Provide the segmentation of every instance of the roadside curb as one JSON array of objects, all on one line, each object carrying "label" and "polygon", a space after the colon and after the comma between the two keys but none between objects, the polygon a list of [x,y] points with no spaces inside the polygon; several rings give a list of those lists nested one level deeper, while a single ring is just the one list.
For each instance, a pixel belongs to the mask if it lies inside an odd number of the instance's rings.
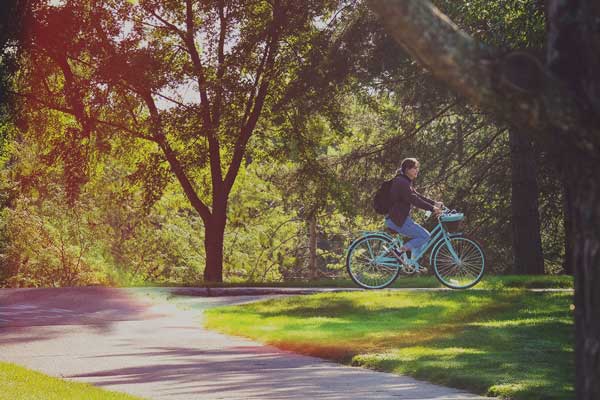
[{"label": "roadside curb", "polygon": [[[184,296],[211,297],[240,296],[273,295],[303,295],[320,293],[353,292],[365,291],[365,289],[357,288],[293,288],[271,287],[238,287],[220,288],[198,287],[173,287],[167,289],[170,294]],[[452,291],[452,289],[444,288],[390,288],[384,290],[395,291]],[[532,292],[572,292],[574,289],[560,289],[543,288],[539,289],[523,289]],[[491,290],[489,289],[470,289],[473,290]]]},{"label": "roadside curb", "polygon": [[250,287],[228,288],[197,288],[182,287],[178,288],[170,288],[169,292],[174,295],[188,296],[209,297],[238,296],[271,295],[302,295],[320,293],[344,292],[359,291],[363,289],[355,288],[288,288],[266,287]]}]

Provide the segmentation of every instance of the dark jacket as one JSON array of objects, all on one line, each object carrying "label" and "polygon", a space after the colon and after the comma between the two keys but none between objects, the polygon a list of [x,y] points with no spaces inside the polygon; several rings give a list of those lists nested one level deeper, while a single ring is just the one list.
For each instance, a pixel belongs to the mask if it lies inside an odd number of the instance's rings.
[{"label": "dark jacket", "polygon": [[389,216],[395,224],[401,227],[409,214],[412,206],[426,210],[433,211],[434,201],[422,195],[416,191],[412,185],[412,181],[406,176],[401,173],[394,178],[390,189],[391,207],[389,211]]}]

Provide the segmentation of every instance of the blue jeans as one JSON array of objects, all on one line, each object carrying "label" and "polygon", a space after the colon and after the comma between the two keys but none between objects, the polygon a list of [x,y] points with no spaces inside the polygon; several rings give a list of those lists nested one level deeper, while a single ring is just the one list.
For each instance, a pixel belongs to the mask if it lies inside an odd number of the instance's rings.
[{"label": "blue jeans", "polygon": [[411,256],[414,257],[416,252],[420,250],[422,246],[426,244],[430,237],[430,233],[420,225],[416,223],[408,216],[402,226],[400,227],[393,222],[390,217],[386,217],[385,222],[387,227],[411,239],[403,245],[411,251]]}]

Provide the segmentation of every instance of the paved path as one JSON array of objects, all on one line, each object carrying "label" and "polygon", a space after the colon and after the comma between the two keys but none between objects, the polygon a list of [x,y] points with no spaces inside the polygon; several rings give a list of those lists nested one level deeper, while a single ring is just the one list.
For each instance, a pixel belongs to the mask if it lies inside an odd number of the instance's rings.
[{"label": "paved path", "polygon": [[[266,295],[203,298],[190,296],[186,301],[194,305],[194,311],[165,301],[163,295],[157,297],[156,290],[92,288],[69,288],[65,289],[0,289],[0,360],[12,362],[55,376],[77,381],[89,382],[107,389],[126,392],[151,399],[302,399],[475,399],[480,397],[400,376],[338,365],[316,358],[297,355],[244,339],[222,335],[202,328],[199,309],[220,305],[253,301]],[[145,291],[155,295],[140,296]]]}]

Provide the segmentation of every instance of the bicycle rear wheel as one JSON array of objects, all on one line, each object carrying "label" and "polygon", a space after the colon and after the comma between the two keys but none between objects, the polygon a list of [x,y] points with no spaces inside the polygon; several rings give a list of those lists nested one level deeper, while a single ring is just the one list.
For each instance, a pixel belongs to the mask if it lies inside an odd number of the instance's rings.
[{"label": "bicycle rear wheel", "polygon": [[478,283],[483,276],[485,265],[485,258],[482,248],[473,240],[462,236],[450,238],[449,241],[452,248],[445,242],[436,249],[433,259],[434,263],[434,272],[438,280],[447,287],[455,289],[466,289],[471,287]]},{"label": "bicycle rear wheel", "polygon": [[349,274],[352,279],[358,286],[368,289],[381,289],[390,285],[397,277],[400,271],[401,265],[397,258],[392,252],[392,241],[384,236],[374,235],[369,235],[360,239],[351,246],[348,252],[346,262],[346,266]]}]

